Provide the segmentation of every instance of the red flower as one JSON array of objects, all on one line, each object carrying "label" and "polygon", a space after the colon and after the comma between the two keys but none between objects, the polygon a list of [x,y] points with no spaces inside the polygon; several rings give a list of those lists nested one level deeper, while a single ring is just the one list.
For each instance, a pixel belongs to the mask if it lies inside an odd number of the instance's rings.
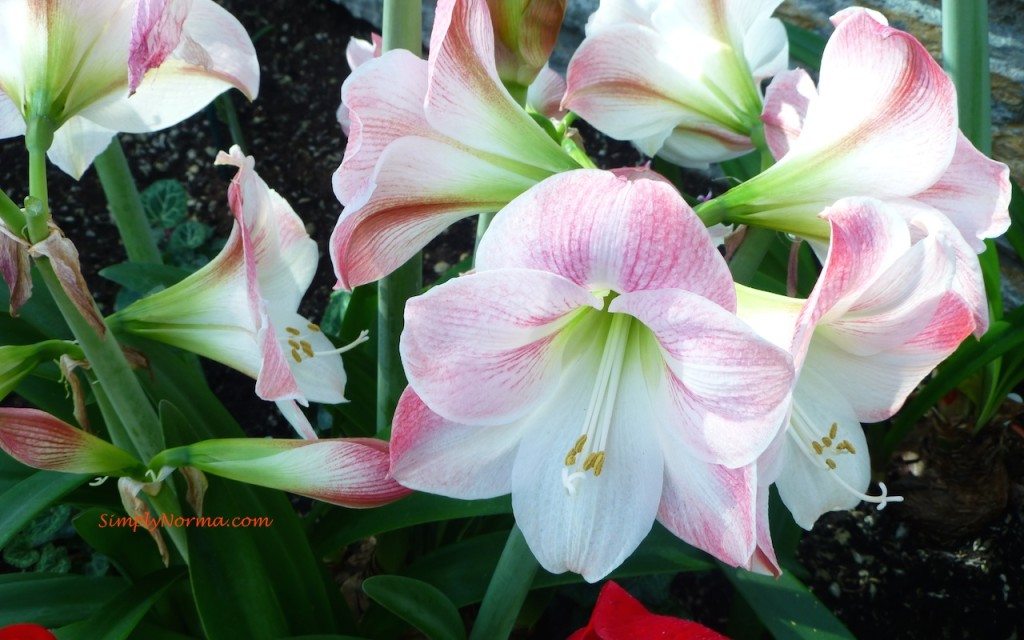
[{"label": "red flower", "polygon": [[727,638],[697,623],[666,616],[652,614],[640,603],[614,582],[608,581],[601,592],[590,621],[586,627],[575,632],[568,640],[631,640],[637,638],[671,640],[727,640]]},{"label": "red flower", "polygon": [[22,623],[7,626],[0,629],[0,640],[56,640],[56,637],[48,630],[44,627],[33,624]]}]

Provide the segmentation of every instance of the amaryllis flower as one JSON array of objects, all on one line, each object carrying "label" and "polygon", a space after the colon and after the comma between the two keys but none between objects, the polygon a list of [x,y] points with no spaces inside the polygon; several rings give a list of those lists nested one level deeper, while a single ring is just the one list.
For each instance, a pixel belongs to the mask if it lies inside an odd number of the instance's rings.
[{"label": "amaryllis flower", "polygon": [[195,113],[227,88],[236,87],[252,100],[258,92],[259,70],[251,40],[237,20],[212,0],[44,0],[0,2],[0,138],[25,134],[27,119],[37,116],[47,117],[57,129],[49,155],[54,164],[77,179],[119,131],[136,133],[158,130],[172,125]]},{"label": "amaryllis flower", "polygon": [[496,211],[544,177],[578,166],[509,94],[499,79],[495,66],[494,34],[486,0],[444,0],[438,4],[427,62],[398,49],[366,62],[353,72],[343,85],[343,100],[352,122],[344,159],[334,178],[335,193],[345,208],[331,237],[331,255],[340,287],[349,288],[378,279],[394,270],[450,224],[469,215]]},{"label": "amaryllis flower", "polygon": [[725,637],[697,623],[667,616],[652,614],[637,600],[616,583],[610,581],[602,588],[588,625],[572,634],[568,640],[630,640],[663,638],[667,640],[727,640]]},{"label": "amaryllis flower", "polygon": [[205,441],[164,451],[154,457],[150,464],[154,470],[179,467],[196,469],[219,476],[255,485],[273,488],[352,508],[366,508],[384,505],[412,493],[394,481],[389,474],[389,450],[387,442],[368,438],[301,440],[238,438]]},{"label": "amaryllis flower", "polygon": [[[863,499],[884,504],[892,497],[864,495],[870,481],[870,461],[861,422],[875,422],[892,417],[919,382],[975,329],[971,307],[953,288],[957,264],[951,228],[928,230],[916,244],[904,219],[877,199],[851,198],[839,201],[822,215],[831,227],[831,246],[817,285],[806,302],[740,287],[739,315],[778,345],[790,345],[798,371],[791,417],[783,446],[764,454],[768,457],[783,456],[783,461],[764,460],[763,464],[777,468],[779,493],[798,524],[808,529],[827,510],[850,508]],[[921,218],[914,224],[929,225],[933,218]]]},{"label": "amaryllis flower", "polygon": [[735,295],[730,273],[702,224],[671,185],[649,172],[580,170],[551,177],[519,197],[500,212],[480,245],[475,273],[447,282],[408,302],[400,348],[410,386],[398,403],[392,435],[392,473],[399,482],[411,488],[469,500],[511,493],[515,516],[533,553],[549,572],[576,571],[589,581],[600,579],[630,555],[657,519],[676,535],[730,563],[747,565],[755,547],[755,460],[773,438],[783,419],[793,374],[789,356],[760,338],[734,315]]},{"label": "amaryllis flower", "polygon": [[828,237],[828,224],[817,215],[841,197],[868,196],[890,201],[911,200],[934,208],[952,221],[975,252],[983,250],[982,239],[998,236],[1008,228],[1009,183],[1007,166],[987,159],[969,144],[957,128],[956,92],[951,81],[923,46],[909,34],[887,26],[879,13],[851,8],[832,17],[837,26],[824,51],[818,87],[800,70],[777,76],[768,90],[764,116],[768,144],[779,161],[772,168],[700,207],[701,216],[720,210],[730,221],[760,224],[824,242]]},{"label": "amaryllis flower", "polygon": [[566,9],[567,0],[487,0],[495,35],[495,56],[498,75],[505,85],[521,90],[532,85],[545,66],[555,45]]},{"label": "amaryllis flower", "polygon": [[34,468],[69,473],[79,473],[101,475],[126,475],[130,473],[141,473],[144,468],[142,463],[125,451],[97,437],[66,423],[47,413],[36,409],[2,407],[0,411],[0,448],[13,458],[26,465]]},{"label": "amaryllis flower", "polygon": [[754,148],[749,136],[759,127],[762,102],[759,82],[787,68],[789,44],[781,21],[769,17],[782,0],[737,1],[733,0],[603,0],[586,26],[586,37],[569,64],[565,107],[576,112],[604,133],[619,140],[630,140],[647,155],[659,155],[682,166],[699,167],[745,154]]},{"label": "amaryllis flower", "polygon": [[227,365],[255,378],[257,396],[275,402],[303,438],[317,437],[295,402],[343,403],[346,377],[339,351],[315,325],[297,313],[299,302],[312,281],[318,258],[316,243],[308,236],[303,223],[287,203],[255,173],[253,157],[244,157],[236,145],[229,154],[218,154],[217,163],[238,167],[227,196],[236,222],[225,247],[211,262],[178,284],[138,301],[110,318],[113,326],[194,352]]}]

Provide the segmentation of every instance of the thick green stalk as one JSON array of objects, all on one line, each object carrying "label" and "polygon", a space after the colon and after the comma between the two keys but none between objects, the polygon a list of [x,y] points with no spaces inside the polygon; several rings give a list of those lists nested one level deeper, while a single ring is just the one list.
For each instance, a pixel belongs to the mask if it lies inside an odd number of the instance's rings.
[{"label": "thick green stalk", "polygon": [[[378,284],[378,377],[376,427],[378,435],[385,437],[389,435],[392,417],[399,397],[407,383],[398,350],[399,339],[404,325],[404,309],[407,300],[422,291],[422,255],[418,253],[411,260],[391,274],[381,279]],[[421,52],[422,33],[421,24],[421,0],[385,0],[383,14],[382,50],[387,51],[398,48],[406,49],[417,55]]]},{"label": "thick green stalk", "polygon": [[490,581],[473,628],[469,640],[501,640],[509,637],[524,601],[532,585],[539,565],[529,548],[518,525],[514,525]]},{"label": "thick green stalk", "polygon": [[[966,137],[983,153],[991,155],[992,136],[991,127],[991,84],[989,66],[988,25],[988,3],[977,0],[942,0],[942,30],[943,64],[956,86],[958,103],[959,125]],[[979,256],[992,313],[995,318],[1002,317],[1002,304],[998,255],[994,243],[988,239],[986,251]]]},{"label": "thick green stalk", "polygon": [[959,120],[960,128],[968,139],[981,151],[987,155],[991,154],[991,85],[989,69],[988,24],[988,3],[977,0],[942,0],[942,29],[943,64],[957,88]]},{"label": "thick green stalk", "polygon": [[119,140],[115,136],[105,151],[95,158],[94,164],[130,262],[161,263],[162,257],[147,220],[140,196]]},{"label": "thick green stalk", "polygon": [[[45,284],[90,364],[91,369],[109,396],[118,419],[109,421],[115,425],[110,432],[113,443],[146,461],[165,447],[156,412],[146,396],[112,333],[108,330],[105,337],[101,337],[81,314],[64,290],[49,260],[44,258],[35,259],[35,264]],[[31,206],[25,206],[30,240],[34,243],[42,242],[48,235],[49,208],[46,175],[46,152],[52,140],[52,129],[48,120],[30,119],[26,140],[29,153]]]}]

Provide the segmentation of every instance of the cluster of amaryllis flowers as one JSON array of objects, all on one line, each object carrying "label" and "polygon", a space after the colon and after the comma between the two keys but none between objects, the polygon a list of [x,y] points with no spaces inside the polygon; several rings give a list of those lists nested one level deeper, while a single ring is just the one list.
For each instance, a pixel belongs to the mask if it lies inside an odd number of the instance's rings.
[{"label": "cluster of amaryllis flowers", "polygon": [[[467,499],[511,494],[515,517],[532,551],[549,572],[576,571],[592,582],[605,576],[633,552],[657,520],[679,537],[732,565],[779,572],[767,526],[768,487],[774,483],[798,523],[807,529],[826,511],[899,498],[868,495],[871,468],[861,423],[889,419],[919,382],[964,339],[987,329],[988,309],[976,252],[1008,227],[1008,169],[977,151],[958,130],[954,86],[920,43],[871,10],[852,8],[836,14],[816,85],[804,70],[787,71],[787,41],[781,23],[770,16],[781,0],[742,2],[604,0],[587,25],[587,36],[570,63],[560,108],[580,115],[602,132],[684,167],[703,167],[759,149],[773,166],[693,210],[670,182],[646,168],[596,169],[575,143],[563,111],[539,108],[525,98],[545,63],[558,21],[527,20],[510,29],[510,13],[485,0],[439,1],[426,62],[402,50],[363,55],[343,89],[342,118],[350,137],[334,188],[345,208],[330,243],[340,287],[350,288],[386,276],[455,220],[478,213],[498,212],[478,247],[474,270],[408,301],[400,347],[409,384],[394,415],[390,473],[408,488]],[[763,227],[809,241],[822,265],[808,298],[785,297],[735,284],[706,227],[720,222]],[[565,2],[536,3],[560,12]]]}]

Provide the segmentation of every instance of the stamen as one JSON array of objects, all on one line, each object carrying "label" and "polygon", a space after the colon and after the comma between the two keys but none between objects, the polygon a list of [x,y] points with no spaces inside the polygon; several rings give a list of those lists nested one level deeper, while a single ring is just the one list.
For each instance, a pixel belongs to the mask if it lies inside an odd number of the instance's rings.
[{"label": "stamen", "polygon": [[301,363],[302,359],[298,351],[298,350],[293,348],[292,350],[291,348],[291,354],[296,363]]},{"label": "stamen", "polygon": [[300,344],[302,351],[309,357],[314,357],[314,352],[310,343],[302,339],[299,344]]},{"label": "stamen", "polygon": [[316,356],[331,355],[341,354],[351,350],[368,341],[369,339],[367,330],[363,330],[355,340],[347,345],[336,349],[325,351],[317,351],[312,354]]},{"label": "stamen", "polygon": [[569,496],[576,496],[578,492],[577,483],[586,475],[582,472],[575,472],[571,474],[569,473],[567,468],[563,468],[561,473],[563,485]]},{"label": "stamen", "polygon": [[835,470],[837,466],[834,460],[830,458],[828,458],[824,460],[826,464],[830,470]]},{"label": "stamen", "polygon": [[294,336],[296,336],[301,335],[301,331],[295,328],[291,327],[286,327],[286,331],[290,334]]},{"label": "stamen", "polygon": [[288,344],[292,349],[297,350],[300,348],[300,344],[296,341],[289,338],[288,343]]},{"label": "stamen", "polygon": [[830,447],[832,444],[832,438],[826,437],[822,437],[821,441],[823,446],[826,447]]},{"label": "stamen", "polygon": [[811,444],[816,453],[816,454],[821,455],[823,452],[823,448],[821,444],[820,444],[816,441],[812,441]]},{"label": "stamen", "polygon": [[829,438],[834,439],[837,437],[837,432],[838,426],[836,422],[833,422],[830,429],[829,434]]},{"label": "stamen", "polygon": [[311,331],[315,332],[319,332],[321,331],[320,326],[316,324],[311,322],[307,324],[307,328]]}]

